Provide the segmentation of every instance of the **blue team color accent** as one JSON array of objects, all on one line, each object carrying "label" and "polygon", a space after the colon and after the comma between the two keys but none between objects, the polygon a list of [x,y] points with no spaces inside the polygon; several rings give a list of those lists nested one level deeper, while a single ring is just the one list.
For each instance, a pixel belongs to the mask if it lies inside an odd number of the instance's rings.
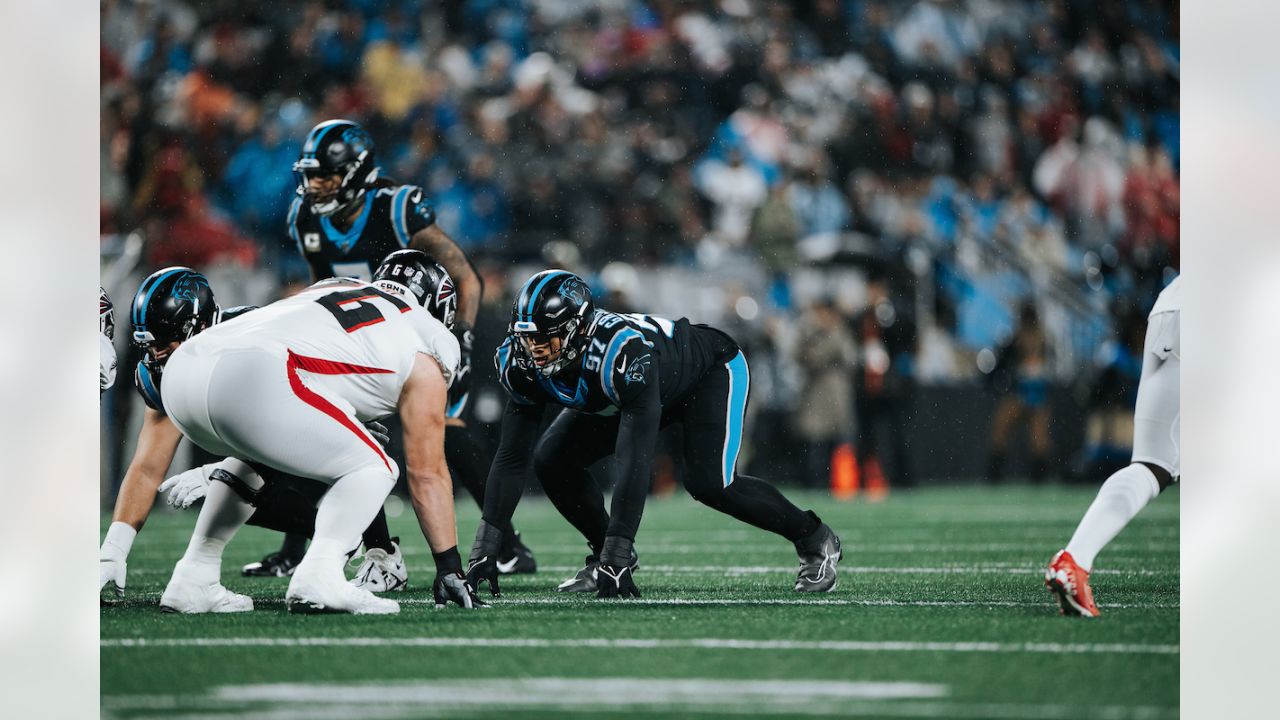
[{"label": "blue team color accent", "polygon": [[523,312],[525,319],[529,321],[533,321],[533,313],[536,306],[536,301],[543,288],[553,279],[560,276],[569,275],[564,271],[554,271],[548,273],[537,285],[529,296],[527,304]]},{"label": "blue team color accent", "polygon": [[144,303],[140,306],[135,304],[134,309],[134,315],[132,322],[135,329],[145,330],[145,312],[154,293],[164,280],[174,275],[185,271],[185,269],[174,269],[160,276],[151,286],[146,296]]},{"label": "blue team color accent", "polygon": [[364,208],[359,217],[349,230],[345,233],[339,232],[332,224],[329,217],[320,217],[320,223],[330,241],[344,254],[348,252],[360,238],[372,212],[372,206],[375,194],[368,191],[366,194]]},{"label": "blue team color accent", "polygon": [[339,120],[333,120],[326,123],[323,123],[312,130],[304,144],[304,149],[310,148],[307,153],[314,156],[316,150],[319,146],[327,132],[337,125],[344,121]]},{"label": "blue team color accent", "polygon": [[140,380],[141,390],[152,407],[160,412],[164,412],[161,395],[158,387],[154,384],[149,371],[145,365],[138,363],[138,375]]},{"label": "blue team color accent", "polygon": [[736,464],[741,447],[743,424],[750,383],[749,369],[743,354],[740,352],[726,364],[730,379],[728,404],[726,422],[726,435],[723,453],[723,486],[727,488],[733,481]]},{"label": "blue team color accent", "polygon": [[498,376],[501,384],[508,393],[517,403],[527,405],[535,404],[534,402],[516,392],[512,387],[507,376],[509,369],[509,362],[512,350],[511,347],[512,340],[509,336],[497,350],[498,370]]},{"label": "blue team color accent", "polygon": [[544,389],[556,397],[561,404],[573,409],[579,409],[585,406],[588,395],[588,384],[584,373],[580,374],[577,386],[572,394],[562,385],[553,378],[548,378],[537,372],[537,379]]},{"label": "blue team color accent", "polygon": [[392,200],[392,223],[398,240],[403,247],[408,247],[411,238],[405,218],[407,200],[412,186],[404,186],[398,190]]},{"label": "blue team color accent", "polygon": [[630,327],[624,327],[615,334],[605,352],[602,366],[599,371],[602,388],[609,399],[616,405],[620,405],[620,399],[613,381],[614,370],[613,365],[623,346],[630,340],[634,338],[639,338],[652,348],[652,344],[645,341],[643,335],[638,331]]},{"label": "blue team color accent", "polygon": [[458,418],[462,413],[469,398],[469,393],[465,394],[455,403],[446,410],[446,418]]},{"label": "blue team color accent", "polygon": [[291,204],[287,220],[288,230],[290,235],[298,246],[299,252],[304,254],[304,249],[296,224],[297,218],[302,202],[302,198],[295,198]]}]

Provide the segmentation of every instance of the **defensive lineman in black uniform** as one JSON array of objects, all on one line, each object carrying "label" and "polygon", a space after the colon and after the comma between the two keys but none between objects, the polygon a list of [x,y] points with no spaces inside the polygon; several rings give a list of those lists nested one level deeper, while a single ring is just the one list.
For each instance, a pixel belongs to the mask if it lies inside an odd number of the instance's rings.
[{"label": "defensive lineman in black uniform", "polygon": [[[839,537],[814,514],[799,509],[770,484],[736,472],[750,379],[745,358],[735,342],[716,328],[642,315],[625,315],[595,309],[588,286],[574,274],[550,269],[530,277],[518,295],[508,338],[496,351],[498,375],[509,396],[502,427],[501,443],[490,470],[483,518],[471,553],[468,578],[474,588],[483,580],[498,594],[495,558],[501,541],[501,528],[508,522],[520,498],[525,470],[531,458],[539,481],[561,514],[583,534],[592,550],[585,568],[559,588],[566,591],[595,591],[599,597],[640,596],[632,576],[638,560],[633,547],[649,485],[651,462],[659,429],[670,423],[684,424],[685,486],[696,500],[756,527],[776,533],[794,543],[802,565],[794,590],[819,593],[834,588],[841,549]],[[606,512],[602,494],[586,469],[609,454],[616,454],[618,473],[610,512]],[[547,403],[565,407],[538,443],[539,420]]]},{"label": "defensive lineman in black uniform", "polygon": [[[361,125],[345,120],[330,120],[313,127],[293,168],[300,184],[288,215],[288,231],[311,268],[313,280],[346,276],[367,280],[390,253],[409,247],[423,252],[443,266],[455,283],[458,298],[457,319],[453,328],[462,352],[462,366],[450,390],[446,438],[446,458],[455,478],[459,479],[479,504],[483,504],[485,468],[480,449],[465,431],[464,413],[468,398],[474,326],[484,288],[478,274],[456,243],[435,224],[435,210],[419,186],[397,184],[379,177],[374,142]],[[365,536],[366,562],[357,572],[356,581],[374,592],[400,589],[405,583],[402,558],[388,531],[385,516],[380,513]],[[288,575],[301,558],[306,538],[289,534],[280,550],[244,568],[245,575]],[[502,572],[535,572],[536,562],[513,529],[503,537]]]}]

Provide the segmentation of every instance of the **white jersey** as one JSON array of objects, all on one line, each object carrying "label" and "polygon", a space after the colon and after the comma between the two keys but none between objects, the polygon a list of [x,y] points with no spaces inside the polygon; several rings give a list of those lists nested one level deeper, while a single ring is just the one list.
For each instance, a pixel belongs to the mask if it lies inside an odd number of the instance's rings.
[{"label": "white jersey", "polygon": [[1150,312],[1149,316],[1167,312],[1176,312],[1180,311],[1180,286],[1181,276],[1179,275],[1160,293],[1155,304]]},{"label": "white jersey", "polygon": [[344,400],[362,422],[394,413],[418,352],[432,356],[442,368],[446,384],[451,384],[460,362],[459,344],[450,331],[423,307],[388,283],[375,288],[374,284],[343,278],[322,281],[291,297],[286,298],[210,328],[182,344],[175,353],[196,356],[255,350],[277,355],[309,387],[332,398]]}]

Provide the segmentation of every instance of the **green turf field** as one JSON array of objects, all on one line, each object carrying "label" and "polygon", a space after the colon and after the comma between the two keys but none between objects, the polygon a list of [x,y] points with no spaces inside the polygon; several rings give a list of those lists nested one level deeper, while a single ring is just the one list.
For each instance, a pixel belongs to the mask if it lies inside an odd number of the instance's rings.
[{"label": "green turf field", "polygon": [[[129,564],[129,602],[101,610],[101,683],[105,716],[155,718],[546,718],[605,714],[632,717],[698,715],[1014,718],[1176,718],[1178,701],[1178,497],[1175,489],[1156,501],[1100,555],[1092,582],[1104,617],[1094,620],[1060,618],[1042,584],[1042,565],[1066,541],[1095,490],[1011,488],[938,489],[896,494],[878,505],[790,493],[803,506],[813,507],[844,539],[838,589],[819,598],[791,592],[797,559],[789,544],[680,497],[650,500],[640,538],[639,601],[605,601],[554,593],[554,585],[580,568],[586,545],[546,502],[525,501],[515,519],[541,565],[538,575],[504,578],[504,596],[485,611],[433,610],[430,556],[410,511],[391,521],[405,540],[412,590],[397,595],[403,610],[397,617],[289,616],[281,601],[287,581],[241,579],[237,568],[277,546],[278,534],[245,528],[228,547],[223,582],[255,598],[256,612],[229,616],[176,616],[158,612],[158,597],[194,523],[194,513],[157,512],[134,546]],[[468,498],[458,503],[464,559],[479,515]]]}]

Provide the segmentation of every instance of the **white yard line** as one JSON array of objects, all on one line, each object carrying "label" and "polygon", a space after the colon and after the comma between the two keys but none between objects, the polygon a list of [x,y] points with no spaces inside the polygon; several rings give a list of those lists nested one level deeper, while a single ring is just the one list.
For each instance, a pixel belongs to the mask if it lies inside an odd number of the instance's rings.
[{"label": "white yard line", "polygon": [[301,637],[226,637],[222,638],[112,638],[99,641],[102,648],[207,647],[427,647],[572,648],[766,650],[787,650],[853,652],[1009,653],[1072,654],[1178,655],[1179,645],[1153,644],[1043,643],[875,641],[808,641],[705,638],[677,639],[571,638],[375,637]]}]

